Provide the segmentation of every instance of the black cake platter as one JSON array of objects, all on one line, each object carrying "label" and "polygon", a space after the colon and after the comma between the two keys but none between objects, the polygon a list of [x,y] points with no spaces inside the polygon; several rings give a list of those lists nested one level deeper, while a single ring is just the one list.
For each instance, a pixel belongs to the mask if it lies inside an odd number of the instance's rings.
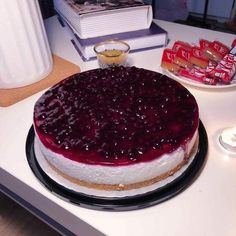
[{"label": "black cake platter", "polygon": [[35,135],[33,125],[29,131],[26,142],[26,153],[28,164],[36,177],[48,190],[65,200],[80,206],[83,207],[96,210],[117,211],[125,211],[141,209],[161,203],[172,198],[184,190],[191,185],[201,172],[206,161],[208,145],[208,140],[205,128],[200,120],[199,131],[199,143],[197,151],[184,171],[178,176],[165,185],[151,191],[133,196],[113,197],[109,197],[90,195],[74,190],[56,181],[49,176],[39,164],[35,150],[34,139],[35,141]]}]

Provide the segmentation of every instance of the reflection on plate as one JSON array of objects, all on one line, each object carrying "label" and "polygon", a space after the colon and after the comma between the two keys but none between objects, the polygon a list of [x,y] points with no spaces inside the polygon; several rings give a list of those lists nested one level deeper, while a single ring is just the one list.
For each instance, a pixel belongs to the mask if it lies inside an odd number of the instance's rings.
[{"label": "reflection on plate", "polygon": [[182,83],[193,86],[201,88],[218,89],[222,89],[227,88],[236,87],[236,76],[234,76],[234,77],[230,84],[224,84],[210,85],[198,82],[185,77],[175,75],[175,74],[167,70],[163,70],[163,74],[165,74],[170,77],[181,83]]}]

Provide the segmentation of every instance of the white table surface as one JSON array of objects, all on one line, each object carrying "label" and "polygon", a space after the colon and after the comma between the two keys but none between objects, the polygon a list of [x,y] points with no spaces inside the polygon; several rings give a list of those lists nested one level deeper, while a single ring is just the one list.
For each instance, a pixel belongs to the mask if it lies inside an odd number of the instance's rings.
[{"label": "white table surface", "polygon": [[[230,154],[219,147],[217,139],[220,130],[225,127],[236,125],[236,88],[215,90],[203,89],[187,86],[196,98],[200,109],[200,116],[208,135],[209,146],[206,164],[201,174],[192,185],[183,192],[175,197],[158,205],[144,209],[126,212],[109,212],[86,209],[65,201],[54,195],[43,186],[34,175],[28,165],[25,153],[25,143],[28,132],[32,124],[33,107],[36,100],[42,93],[41,92],[7,108],[0,108],[0,184],[24,199],[30,204],[77,235],[110,235],[114,236],[131,235],[139,236],[148,235],[152,236],[156,235],[167,236],[179,235],[184,236],[212,236],[236,236],[236,155]],[[97,61],[83,62],[68,39],[66,34],[55,16],[45,21],[48,36],[52,52],[80,66],[82,71],[97,67]],[[230,45],[235,35],[186,26],[169,22],[157,21],[159,25],[168,31],[170,40],[168,47],[172,45],[175,40],[181,40],[191,42],[196,42],[201,38],[212,40],[219,40],[224,43]],[[129,54],[135,66],[153,70],[160,71],[160,64],[163,48]]]}]

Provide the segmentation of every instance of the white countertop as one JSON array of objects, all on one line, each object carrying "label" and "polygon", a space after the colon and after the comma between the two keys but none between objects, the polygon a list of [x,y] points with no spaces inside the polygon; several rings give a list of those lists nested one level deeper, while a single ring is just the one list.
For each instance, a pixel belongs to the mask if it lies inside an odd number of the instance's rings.
[{"label": "white countertop", "polygon": [[[133,235],[138,236],[151,235],[171,236],[175,235],[190,236],[209,235],[220,236],[224,235],[231,236],[236,236],[236,155],[228,153],[219,147],[217,139],[220,130],[225,127],[236,126],[236,111],[235,107],[236,95],[236,88],[212,90],[186,86],[196,98],[200,109],[200,116],[208,135],[209,146],[206,164],[202,172],[193,184],[180,194],[169,200],[155,206],[139,210],[124,212],[111,212],[91,210],[74,205],[63,200],[49,192],[38,180],[34,175],[28,165],[25,153],[25,143],[28,132],[32,124],[33,107],[36,100],[42,93],[41,92],[7,108],[0,108],[0,185],[4,186],[53,219],[77,235],[110,235],[114,236]],[[52,52],[79,65],[83,71],[97,67],[97,61],[83,62],[68,39],[66,34],[55,16],[46,20],[46,27]],[[157,21],[159,25],[168,31],[170,40],[168,47],[172,45],[175,40],[181,40],[191,42],[196,42],[201,38],[212,40],[219,40],[225,44],[230,45],[235,35],[186,26],[169,22]],[[160,64],[163,48],[129,54],[135,66],[153,70],[160,71]]]}]

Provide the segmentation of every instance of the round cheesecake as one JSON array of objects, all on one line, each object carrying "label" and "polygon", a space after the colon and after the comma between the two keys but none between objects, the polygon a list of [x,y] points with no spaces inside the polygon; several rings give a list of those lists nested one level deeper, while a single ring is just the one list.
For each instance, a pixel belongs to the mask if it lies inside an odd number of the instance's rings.
[{"label": "round cheesecake", "polygon": [[135,67],[115,67],[113,68],[92,70],[73,75],[52,87],[42,95],[36,103],[34,109],[34,117],[35,140],[38,144],[42,154],[54,171],[75,184],[92,189],[111,191],[120,191],[141,188],[152,185],[172,175],[183,167],[188,161],[197,146],[199,118],[199,112],[197,103],[193,95],[179,83],[159,73]]}]

